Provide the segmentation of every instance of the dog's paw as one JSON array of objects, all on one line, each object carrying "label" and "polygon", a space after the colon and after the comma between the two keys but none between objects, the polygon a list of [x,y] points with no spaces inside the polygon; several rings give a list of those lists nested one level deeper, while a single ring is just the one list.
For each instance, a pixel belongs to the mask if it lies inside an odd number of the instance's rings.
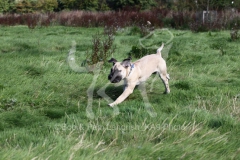
[{"label": "dog's paw", "polygon": [[169,94],[170,92],[170,90],[168,90],[163,93],[165,94]]},{"label": "dog's paw", "polygon": [[108,106],[113,107],[114,105],[115,104],[112,103],[108,104]]}]

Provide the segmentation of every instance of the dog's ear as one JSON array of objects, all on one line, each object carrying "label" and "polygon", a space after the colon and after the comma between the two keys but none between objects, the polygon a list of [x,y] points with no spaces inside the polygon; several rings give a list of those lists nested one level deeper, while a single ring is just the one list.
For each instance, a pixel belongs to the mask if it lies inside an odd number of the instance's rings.
[{"label": "dog's ear", "polygon": [[111,60],[108,60],[109,63],[113,63],[113,66],[117,61],[117,60],[113,58],[109,59]]},{"label": "dog's ear", "polygon": [[124,59],[121,63],[121,65],[126,68],[131,66],[131,57],[130,57],[126,59]]}]

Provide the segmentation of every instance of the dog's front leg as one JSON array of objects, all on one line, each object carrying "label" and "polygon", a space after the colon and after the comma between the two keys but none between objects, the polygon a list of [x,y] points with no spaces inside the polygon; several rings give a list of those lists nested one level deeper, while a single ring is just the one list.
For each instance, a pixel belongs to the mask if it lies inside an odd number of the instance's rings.
[{"label": "dog's front leg", "polygon": [[127,88],[125,88],[124,92],[112,103],[108,105],[112,107],[113,107],[113,106],[118,104],[122,102],[133,92],[135,85],[131,86],[127,86]]}]

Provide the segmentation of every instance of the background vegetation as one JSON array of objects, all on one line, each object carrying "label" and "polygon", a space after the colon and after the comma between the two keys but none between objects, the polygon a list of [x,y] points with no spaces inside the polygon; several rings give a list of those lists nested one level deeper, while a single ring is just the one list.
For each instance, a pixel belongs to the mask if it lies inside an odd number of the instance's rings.
[{"label": "background vegetation", "polygon": [[[124,27],[129,27],[133,26],[139,28],[143,32],[148,29],[152,30],[155,28],[169,27],[177,29],[189,29],[194,32],[209,31],[217,31],[225,29],[239,29],[240,25],[240,14],[237,12],[227,11],[222,11],[216,12],[215,16],[211,17],[208,19],[203,20],[203,16],[202,12],[194,12],[186,11],[182,12],[174,11],[163,9],[154,9],[147,11],[121,11],[117,12],[113,11],[105,12],[97,12],[75,11],[67,11],[51,13],[39,13],[17,14],[8,14],[0,16],[0,25],[4,26],[25,25],[32,29],[36,27],[45,27],[57,25],[69,26],[78,27],[101,27],[112,28],[114,31],[124,29]],[[151,24],[146,23],[149,21]]]},{"label": "background vegetation", "polygon": [[[107,106],[107,102],[97,94],[98,90],[108,82],[107,77],[110,69],[109,65],[104,66],[97,80],[93,96],[93,111],[96,115],[95,119],[87,119],[86,110],[88,103],[87,91],[93,81],[93,73],[76,73],[68,66],[66,59],[73,39],[77,42],[76,62],[80,65],[87,56],[87,51],[92,48],[92,37],[98,33],[103,34],[105,28],[87,28],[59,26],[47,27],[36,27],[33,31],[24,26],[2,27],[0,34],[1,39],[0,50],[0,159],[217,159],[239,159],[240,145],[239,139],[240,119],[240,90],[239,39],[232,41],[230,37],[229,31],[193,33],[189,31],[170,30],[174,36],[173,43],[167,59],[168,68],[171,78],[170,84],[171,92],[168,96],[163,94],[164,88],[160,79],[152,85],[152,79],[146,82],[149,100],[158,116],[154,118],[149,116],[144,107],[144,103],[137,88],[131,96],[119,106],[120,112],[119,116],[113,116],[113,110]],[[127,27],[122,30],[116,30],[114,42],[116,49],[112,56],[119,60],[126,58],[134,45],[139,47],[139,39],[142,31]],[[147,46],[153,47],[169,40],[169,33],[161,30],[156,30],[152,36],[141,42]],[[116,99],[122,92],[122,86],[111,85],[106,88],[106,92],[112,99]],[[165,49],[162,54],[166,56]]]},{"label": "background vegetation", "polygon": [[233,8],[240,9],[240,0],[196,0],[198,1],[192,0],[147,0],[149,1],[143,0],[120,0],[122,1],[116,0],[80,0],[82,1],[76,0],[0,0],[0,13],[32,13],[37,11],[44,12],[54,11],[69,10],[80,10],[97,11],[101,11],[116,10],[114,11],[123,10],[148,10],[154,7],[160,8],[164,8],[177,11],[196,10],[207,10],[207,8],[217,10],[222,10],[228,8]]}]

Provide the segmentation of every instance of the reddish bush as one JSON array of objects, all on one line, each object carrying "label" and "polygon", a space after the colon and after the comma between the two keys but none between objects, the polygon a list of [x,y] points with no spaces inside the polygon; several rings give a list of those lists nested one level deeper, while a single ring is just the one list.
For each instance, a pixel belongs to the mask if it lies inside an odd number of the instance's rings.
[{"label": "reddish bush", "polygon": [[104,27],[111,28],[116,30],[123,27],[130,26],[138,26],[143,32],[147,30],[146,29],[147,21],[151,22],[151,27],[170,27],[180,29],[190,29],[195,32],[208,30],[231,29],[231,26],[236,23],[239,24],[240,15],[238,13],[234,13],[227,11],[223,12],[223,11],[217,13],[217,18],[215,21],[207,22],[203,23],[201,16],[203,15],[195,13],[194,11],[176,12],[163,9],[154,9],[150,11],[120,11],[116,12],[112,11],[104,12],[97,12],[75,11],[71,11],[67,12],[65,11],[57,13],[42,14],[38,13],[33,14],[29,13],[23,14],[9,14],[0,16],[0,25],[12,26],[15,25],[26,25],[30,28],[34,28],[37,26],[62,25],[66,26],[85,27]]}]

